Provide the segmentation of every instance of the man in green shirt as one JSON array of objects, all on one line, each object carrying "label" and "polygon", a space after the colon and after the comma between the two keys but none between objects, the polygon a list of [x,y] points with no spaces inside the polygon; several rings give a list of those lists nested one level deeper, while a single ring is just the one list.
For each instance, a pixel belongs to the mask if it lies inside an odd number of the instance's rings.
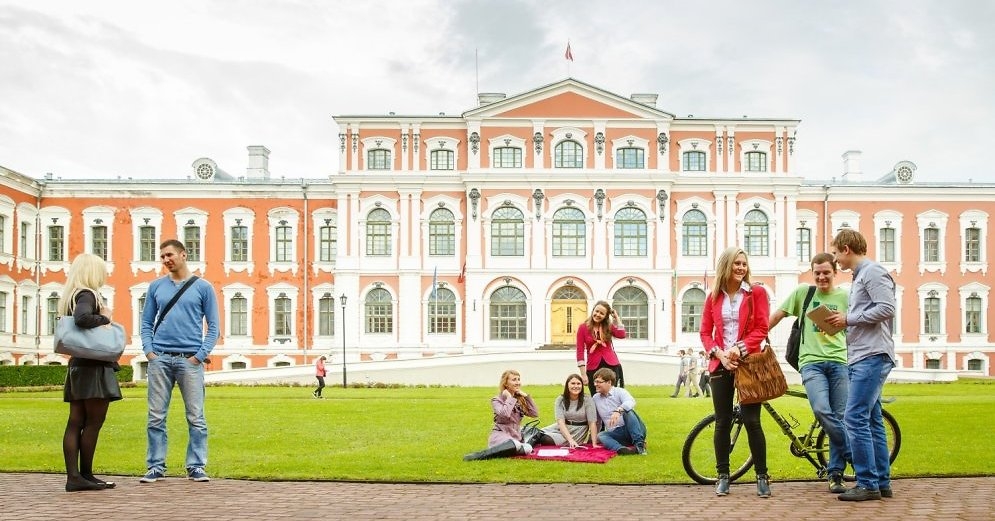
[{"label": "man in green shirt", "polygon": [[[830,438],[830,456],[828,466],[829,491],[837,494],[846,491],[842,476],[846,463],[850,458],[843,421],[848,391],[847,350],[845,328],[834,335],[829,335],[822,331],[810,320],[805,319],[799,351],[799,369],[813,412]],[[836,264],[833,255],[821,252],[810,261],[816,288],[807,309],[803,308],[809,288],[808,284],[800,284],[788,298],[770,317],[770,329],[787,316],[801,317],[810,310],[822,305],[835,312],[846,313],[848,305],[848,291],[835,287]]]}]

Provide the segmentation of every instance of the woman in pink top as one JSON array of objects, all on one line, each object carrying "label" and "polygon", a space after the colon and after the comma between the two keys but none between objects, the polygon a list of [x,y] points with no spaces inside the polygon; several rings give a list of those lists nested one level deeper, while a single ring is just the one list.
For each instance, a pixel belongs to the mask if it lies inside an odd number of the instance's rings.
[{"label": "woman in pink top", "polygon": [[325,361],[326,357],[321,355],[315,363],[316,370],[315,375],[318,382],[318,386],[312,393],[315,398],[323,398],[322,393],[323,388],[325,387],[324,378],[326,375]]},{"label": "woman in pink top", "polygon": [[583,384],[588,385],[592,397],[596,392],[593,381],[595,372],[602,367],[607,367],[613,370],[616,375],[618,387],[624,387],[622,367],[614,350],[612,339],[617,338],[621,339],[626,337],[626,331],[616,311],[612,309],[608,302],[601,300],[596,303],[593,311],[588,320],[579,326],[576,337],[576,355],[578,367],[586,367],[586,373],[582,373]]}]

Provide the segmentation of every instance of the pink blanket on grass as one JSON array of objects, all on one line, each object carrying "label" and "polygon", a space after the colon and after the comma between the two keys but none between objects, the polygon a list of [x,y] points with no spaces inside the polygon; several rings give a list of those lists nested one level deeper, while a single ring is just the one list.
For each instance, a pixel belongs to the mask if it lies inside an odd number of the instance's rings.
[{"label": "pink blanket on grass", "polygon": [[544,460],[593,463],[604,463],[616,455],[616,452],[602,448],[593,448],[589,447],[581,449],[570,449],[565,447],[547,446],[536,446],[531,454],[515,456],[518,458],[540,460]]}]

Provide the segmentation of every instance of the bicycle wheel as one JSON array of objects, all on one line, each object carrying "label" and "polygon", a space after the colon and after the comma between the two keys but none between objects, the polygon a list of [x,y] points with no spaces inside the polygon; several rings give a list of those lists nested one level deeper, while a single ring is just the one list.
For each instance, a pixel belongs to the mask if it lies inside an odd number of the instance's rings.
[{"label": "bicycle wheel", "polygon": [[[897,457],[901,447],[901,431],[897,422],[891,413],[882,408],[882,413],[884,424],[886,437],[889,449],[889,461],[893,463]],[[829,445],[828,436],[826,432],[820,428],[815,447],[819,461],[825,468],[828,463]],[[852,478],[852,475],[846,475],[847,480]]]},{"label": "bicycle wheel", "polygon": [[[684,444],[682,451],[682,462],[686,472],[695,482],[705,485],[716,484],[717,476],[714,446],[714,428],[715,416],[713,414],[706,417],[693,427]],[[732,428],[730,442],[730,481],[734,481],[742,476],[752,467],[753,463],[744,427],[739,415],[735,413]]]}]

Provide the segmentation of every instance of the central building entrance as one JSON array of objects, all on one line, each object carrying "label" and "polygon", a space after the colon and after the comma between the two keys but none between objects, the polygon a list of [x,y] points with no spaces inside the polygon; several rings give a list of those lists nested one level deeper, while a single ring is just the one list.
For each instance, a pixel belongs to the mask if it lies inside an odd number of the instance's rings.
[{"label": "central building entrance", "polygon": [[550,327],[552,344],[563,344],[576,345],[576,329],[587,319],[588,311],[587,312],[588,302],[587,297],[584,292],[575,286],[568,285],[560,288],[553,294],[550,313],[551,320]]}]

